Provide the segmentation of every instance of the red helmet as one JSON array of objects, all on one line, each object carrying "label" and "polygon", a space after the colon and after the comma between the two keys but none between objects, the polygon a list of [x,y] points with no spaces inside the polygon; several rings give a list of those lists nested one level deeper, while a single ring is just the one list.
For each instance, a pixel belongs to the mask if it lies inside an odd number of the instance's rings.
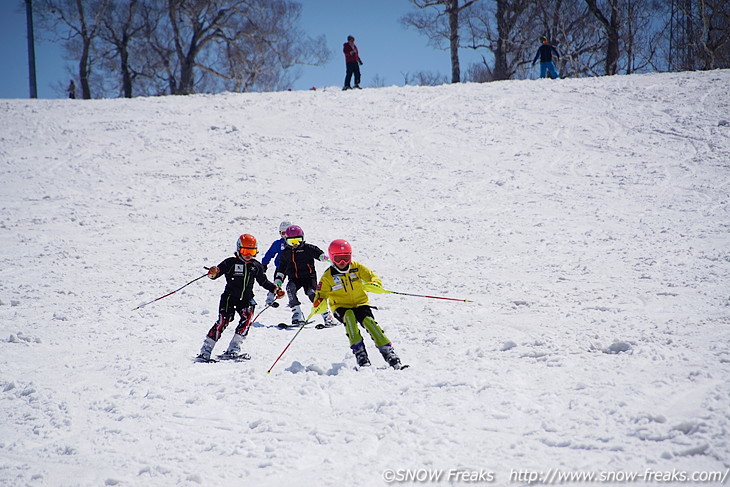
[{"label": "red helmet", "polygon": [[349,242],[343,239],[339,239],[332,241],[328,248],[328,254],[331,262],[333,262],[339,268],[343,268],[350,264],[352,260],[352,248]]},{"label": "red helmet", "polygon": [[237,249],[236,253],[242,260],[245,256],[254,257],[258,254],[257,245],[257,241],[255,237],[249,234],[243,234],[238,238],[237,243]]}]

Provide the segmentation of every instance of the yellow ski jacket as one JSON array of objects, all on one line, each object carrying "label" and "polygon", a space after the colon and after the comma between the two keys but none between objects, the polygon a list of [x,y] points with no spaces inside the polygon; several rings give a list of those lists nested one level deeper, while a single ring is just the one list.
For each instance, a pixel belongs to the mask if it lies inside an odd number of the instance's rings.
[{"label": "yellow ski jacket", "polygon": [[332,312],[341,307],[348,308],[354,308],[370,304],[369,303],[367,292],[363,289],[363,285],[369,282],[382,285],[380,278],[364,265],[353,261],[350,266],[347,272],[342,273],[333,265],[328,268],[324,273],[318,284],[315,300],[318,298],[326,299]]}]

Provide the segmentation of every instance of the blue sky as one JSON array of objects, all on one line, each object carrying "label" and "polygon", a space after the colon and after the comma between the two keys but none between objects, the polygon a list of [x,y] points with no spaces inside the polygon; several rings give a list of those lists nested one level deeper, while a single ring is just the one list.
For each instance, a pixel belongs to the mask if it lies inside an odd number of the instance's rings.
[{"label": "blue sky", "polygon": [[[307,89],[311,87],[342,86],[344,77],[344,57],[341,50],[348,34],[354,35],[364,63],[362,67],[362,86],[368,87],[377,75],[388,85],[404,85],[404,74],[420,71],[440,72],[450,78],[450,64],[448,51],[429,47],[426,38],[415,31],[401,27],[399,17],[415,8],[409,0],[299,0],[303,7],[301,27],[309,36],[326,35],[328,48],[334,53],[326,66],[302,68],[300,77],[293,89]],[[0,79],[0,98],[27,98],[29,94],[25,13],[22,0],[0,0],[0,60],[8,68]],[[64,90],[70,78],[69,63],[63,59],[63,51],[58,44],[38,40],[42,33],[36,29],[36,65],[38,98],[65,98]],[[471,63],[480,61],[479,54],[463,49],[460,54],[462,74]]]}]

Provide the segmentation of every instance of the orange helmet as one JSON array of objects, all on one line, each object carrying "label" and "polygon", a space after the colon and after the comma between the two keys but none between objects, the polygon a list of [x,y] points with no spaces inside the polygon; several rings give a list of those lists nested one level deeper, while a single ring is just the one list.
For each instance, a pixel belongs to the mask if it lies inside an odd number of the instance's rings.
[{"label": "orange helmet", "polygon": [[238,238],[237,243],[237,250],[236,252],[237,256],[245,260],[245,257],[253,258],[258,254],[257,245],[257,241],[255,237],[249,234],[243,234]]}]

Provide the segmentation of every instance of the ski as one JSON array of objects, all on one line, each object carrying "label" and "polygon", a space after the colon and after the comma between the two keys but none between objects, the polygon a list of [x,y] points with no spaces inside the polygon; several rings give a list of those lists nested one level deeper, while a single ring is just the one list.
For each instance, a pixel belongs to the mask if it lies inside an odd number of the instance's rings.
[{"label": "ski", "polygon": [[323,324],[319,324],[315,325],[315,329],[321,330],[322,329],[330,328],[335,327],[340,325],[337,323],[336,323],[331,325]]},{"label": "ski", "polygon": [[[390,369],[397,370],[402,370],[410,367],[408,366],[410,365],[404,364],[397,367],[388,366],[380,367],[376,367],[373,369],[378,370],[386,370]],[[353,369],[353,370],[358,371],[365,369],[369,369],[374,367],[372,365],[358,366],[356,365]]]},{"label": "ski", "polygon": [[309,322],[293,324],[283,323],[278,323],[276,326],[280,329],[297,329],[301,327],[303,326],[301,325],[308,325],[312,323],[310,320]]},{"label": "ski", "polygon": [[251,355],[247,353],[243,353],[235,355],[225,354],[217,355],[217,359],[221,361],[232,361],[236,362],[247,361],[251,359]]},{"label": "ski", "polygon": [[197,356],[193,358],[193,362],[196,363],[215,363],[218,361],[217,360],[210,358],[205,358],[201,356]]}]

